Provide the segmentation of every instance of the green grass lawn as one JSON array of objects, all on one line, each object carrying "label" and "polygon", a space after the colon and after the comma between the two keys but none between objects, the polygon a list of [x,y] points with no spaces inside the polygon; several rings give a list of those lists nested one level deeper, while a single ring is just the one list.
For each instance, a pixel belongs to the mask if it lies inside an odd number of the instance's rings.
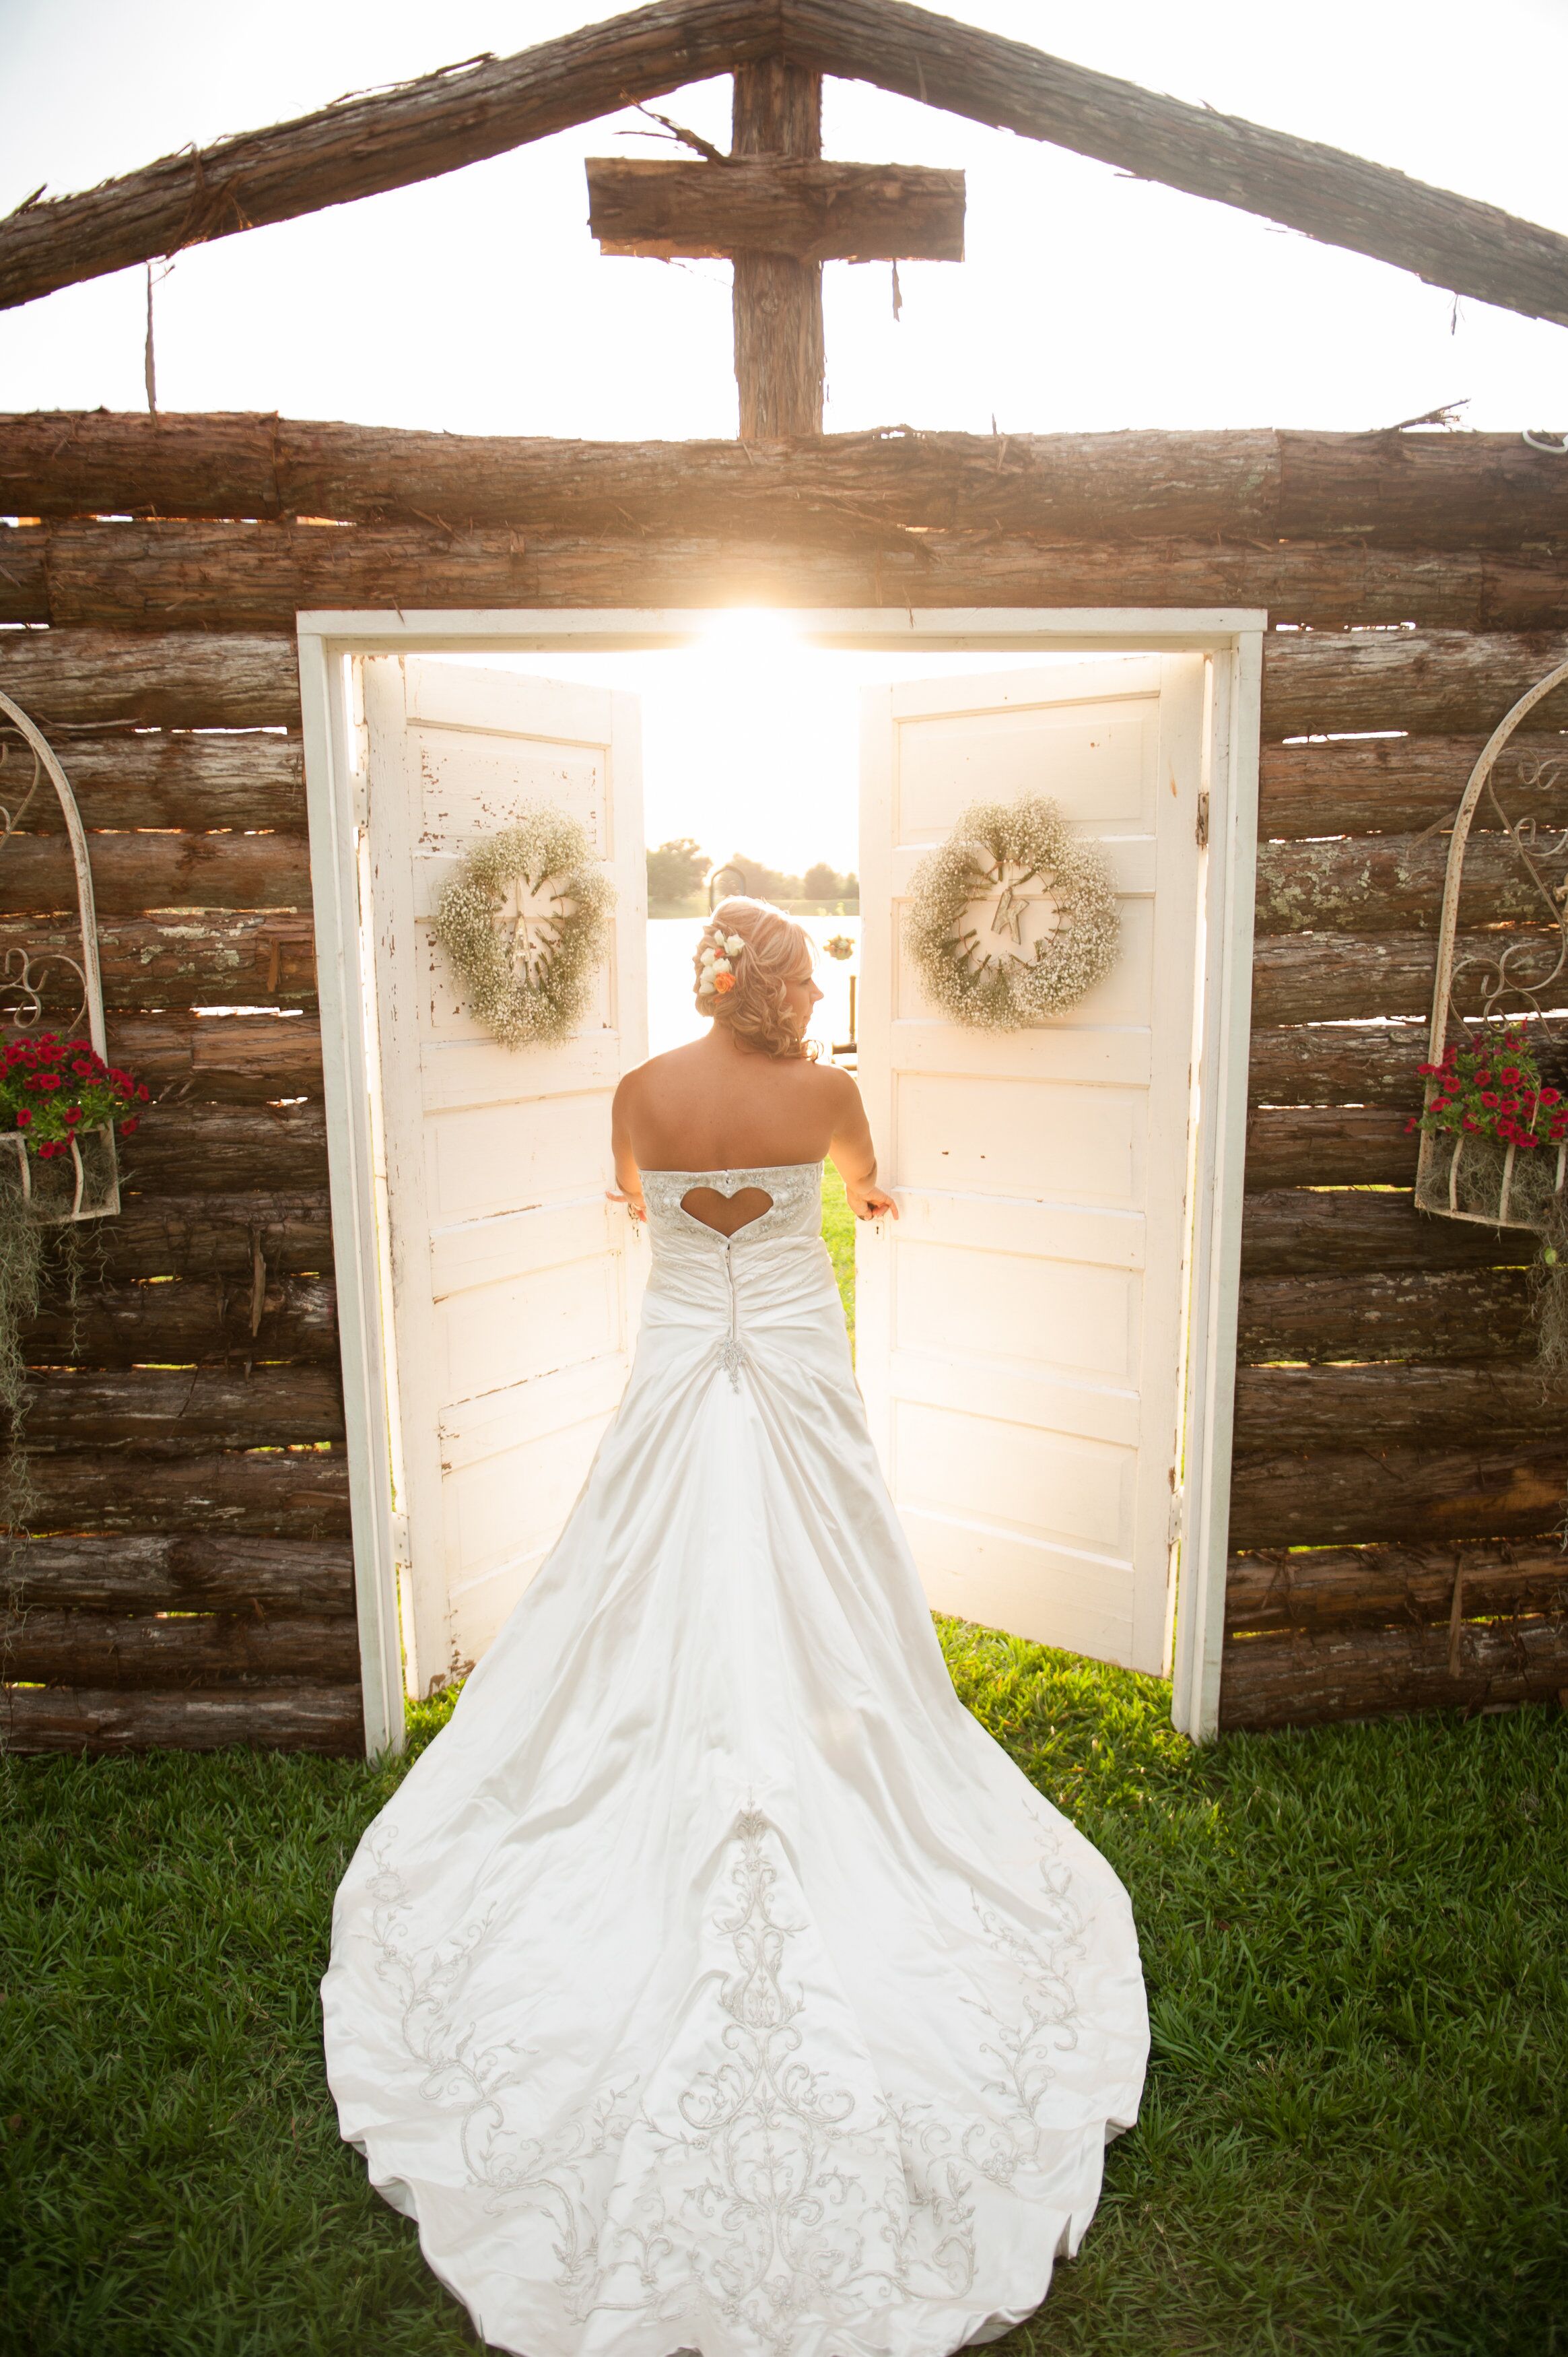
[{"label": "green grass lawn", "polygon": [[[1101,2216],[1038,2319],[999,2345],[1005,2357],[1239,2357],[1251,2352],[1323,2357],[1568,2356],[1568,1713],[1532,1711],[1231,1739],[1198,1754],[1172,1733],[1164,1684],[952,1622],[940,1629],[960,1695],[1035,1782],[1105,1850],[1132,1891],[1150,1990],[1155,2050],[1141,2126],[1112,2148]],[[5,2126],[0,2352],[16,2357],[430,2357],[474,2346],[465,2318],[422,2266],[413,2228],[370,2193],[360,2161],[338,2145],[321,2062],[316,1986],[327,1955],[331,1895],[354,1843],[403,1768],[238,1754],[0,1761],[0,2119]],[[443,1722],[451,1698],[413,1713],[414,1749]]]}]

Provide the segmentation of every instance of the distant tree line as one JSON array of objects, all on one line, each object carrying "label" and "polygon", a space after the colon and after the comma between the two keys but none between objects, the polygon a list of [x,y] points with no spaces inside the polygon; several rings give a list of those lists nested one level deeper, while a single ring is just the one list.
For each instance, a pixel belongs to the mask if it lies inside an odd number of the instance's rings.
[{"label": "distant tree line", "polygon": [[[804,912],[814,909],[855,911],[859,905],[858,877],[854,873],[841,873],[825,862],[814,863],[799,875],[780,871],[757,859],[737,853],[723,865],[725,869],[740,871],[746,895]],[[707,878],[715,866],[693,838],[680,838],[647,850],[648,890],[650,913],[657,915],[703,913],[707,908]],[[725,875],[725,889],[743,889]]]}]

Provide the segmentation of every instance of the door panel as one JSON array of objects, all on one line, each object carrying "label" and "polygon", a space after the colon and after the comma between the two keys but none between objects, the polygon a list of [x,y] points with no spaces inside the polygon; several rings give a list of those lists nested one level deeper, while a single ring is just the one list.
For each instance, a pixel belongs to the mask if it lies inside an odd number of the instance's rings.
[{"label": "door panel", "polygon": [[[553,1543],[626,1381],[641,1273],[639,1243],[623,1212],[609,1205],[609,1100],[621,1073],[646,1054],[644,961],[645,894],[637,708],[627,695],[428,659],[365,658],[359,667],[370,800],[367,903],[374,942],[378,1052],[393,1336],[399,1503],[406,1516],[403,1624],[411,1686],[419,1693],[482,1653]],[[528,803],[561,805],[582,823],[618,888],[612,946],[577,1035],[549,1048],[508,1049],[471,1019],[430,926],[441,890],[467,844],[511,823]]]},{"label": "door panel", "polygon": [[[1201,655],[1087,662],[874,691],[866,697],[863,771],[860,1079],[901,1220],[858,1232],[857,1352],[861,1381],[889,1480],[935,1608],[1144,1670],[1162,1667],[1166,1651],[1179,1440],[1195,1041],[1207,670]],[[1116,967],[1077,1007],[1010,1034],[972,1031],[941,1017],[923,994],[901,945],[903,911],[918,862],[974,800],[1005,800],[1045,792],[1107,851],[1117,878],[1122,929]]]}]

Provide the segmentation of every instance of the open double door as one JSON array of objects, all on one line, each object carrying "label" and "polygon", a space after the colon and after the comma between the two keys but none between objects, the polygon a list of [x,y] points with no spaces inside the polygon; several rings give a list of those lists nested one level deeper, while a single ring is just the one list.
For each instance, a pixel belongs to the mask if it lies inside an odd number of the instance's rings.
[{"label": "open double door", "polygon": [[[1206,657],[1176,654],[1048,665],[867,691],[863,755],[860,1082],[902,1221],[859,1232],[857,1368],[885,1468],[934,1608],[1117,1663],[1157,1671],[1167,1660],[1180,1503],[1205,825]],[[424,1692],[481,1653],[542,1562],[580,1487],[628,1370],[647,1241],[607,1199],[609,1098],[622,1071],[646,1055],[643,851],[637,704],[628,695],[418,655],[355,660],[366,1028],[389,1355],[386,1393],[403,1655],[410,1690]],[[1012,1034],[982,1033],[947,1022],[926,1001],[898,942],[913,866],[972,801],[1046,791],[1111,855],[1120,885],[1122,943],[1113,973],[1068,1015]],[[618,888],[612,950],[582,1031],[560,1047],[508,1051],[467,1019],[430,933],[434,901],[462,847],[542,800],[581,819]]]}]

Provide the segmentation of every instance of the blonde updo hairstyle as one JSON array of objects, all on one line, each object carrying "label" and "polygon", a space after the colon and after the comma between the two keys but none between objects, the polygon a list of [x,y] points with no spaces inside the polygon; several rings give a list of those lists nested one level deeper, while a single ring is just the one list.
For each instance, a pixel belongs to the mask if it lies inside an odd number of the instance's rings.
[{"label": "blonde updo hairstyle", "polygon": [[[699,1013],[727,1028],[741,1045],[775,1058],[794,1059],[815,1056],[815,1043],[807,1043],[789,1017],[785,998],[786,985],[809,979],[814,967],[811,939],[798,923],[769,903],[737,895],[720,901],[704,927],[693,960]],[[738,938],[744,946],[727,959],[733,972],[733,987],[720,994],[703,993],[703,952],[714,947],[714,933]]]}]

